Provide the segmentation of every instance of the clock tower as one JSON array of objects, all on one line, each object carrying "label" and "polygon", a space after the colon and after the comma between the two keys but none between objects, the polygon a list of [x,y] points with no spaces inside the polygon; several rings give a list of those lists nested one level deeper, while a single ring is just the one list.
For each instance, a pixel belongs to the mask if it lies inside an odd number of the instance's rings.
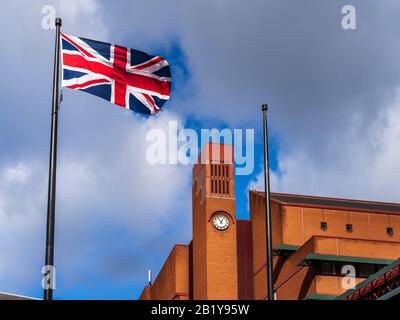
[{"label": "clock tower", "polygon": [[233,146],[229,145],[213,143],[208,143],[204,146],[197,163],[193,169],[192,204],[193,224],[193,299],[238,299],[237,260],[237,240],[236,203],[234,193],[234,179]]}]

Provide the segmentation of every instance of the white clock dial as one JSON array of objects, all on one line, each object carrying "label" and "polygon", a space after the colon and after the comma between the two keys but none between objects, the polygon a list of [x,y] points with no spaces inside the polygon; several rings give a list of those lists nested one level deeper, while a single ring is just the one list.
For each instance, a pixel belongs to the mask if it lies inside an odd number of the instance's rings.
[{"label": "white clock dial", "polygon": [[213,223],[214,227],[218,230],[226,230],[229,226],[229,220],[227,216],[223,214],[216,214],[213,218]]}]

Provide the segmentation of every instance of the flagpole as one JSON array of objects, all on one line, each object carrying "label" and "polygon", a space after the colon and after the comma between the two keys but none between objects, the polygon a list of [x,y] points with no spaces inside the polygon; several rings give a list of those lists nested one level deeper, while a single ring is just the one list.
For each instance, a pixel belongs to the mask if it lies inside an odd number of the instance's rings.
[{"label": "flagpole", "polygon": [[45,258],[45,276],[43,284],[44,284],[44,300],[53,300],[53,286],[55,282],[54,261],[54,241],[55,219],[55,208],[56,186],[56,174],[57,152],[57,139],[58,121],[59,99],[59,83],[60,45],[60,28],[62,24],[62,20],[60,18],[56,18],[55,23],[56,29],[55,50],[53,79],[53,93],[52,102],[51,125],[51,135],[50,150],[49,169],[48,192],[47,221],[46,239]]},{"label": "flagpole", "polygon": [[265,196],[266,235],[266,253],[267,259],[266,263],[267,269],[267,294],[268,300],[274,300],[274,289],[273,268],[272,245],[271,217],[270,206],[270,187],[269,166],[268,143],[268,128],[267,117],[268,105],[263,103],[262,108],[263,113],[264,147],[264,174]]}]

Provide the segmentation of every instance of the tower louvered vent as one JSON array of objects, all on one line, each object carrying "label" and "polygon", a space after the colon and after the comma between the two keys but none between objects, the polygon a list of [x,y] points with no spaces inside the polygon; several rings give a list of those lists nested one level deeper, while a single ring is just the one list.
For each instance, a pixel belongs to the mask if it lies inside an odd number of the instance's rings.
[{"label": "tower louvered vent", "polygon": [[220,164],[211,164],[211,193],[215,194],[226,195],[230,193],[229,186],[229,165],[222,163],[218,163]]}]

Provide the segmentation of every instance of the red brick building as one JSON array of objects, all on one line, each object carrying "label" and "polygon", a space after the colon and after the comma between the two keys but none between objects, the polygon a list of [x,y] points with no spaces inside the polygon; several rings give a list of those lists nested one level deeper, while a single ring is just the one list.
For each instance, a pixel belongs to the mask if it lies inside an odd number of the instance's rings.
[{"label": "red brick building", "polygon": [[[350,267],[354,274],[355,283],[364,283],[400,257],[400,204],[295,195],[272,193],[270,198],[272,219],[274,268],[276,299],[333,299],[339,296],[344,297],[348,288],[344,272]],[[231,145],[207,144],[202,151],[202,159],[193,169],[192,201],[193,241],[186,245],[175,245],[153,284],[145,287],[139,299],[186,299],[266,299],[266,264],[264,192],[250,191],[250,220],[240,220],[236,218],[236,203],[234,189],[234,179],[233,150]]]}]

